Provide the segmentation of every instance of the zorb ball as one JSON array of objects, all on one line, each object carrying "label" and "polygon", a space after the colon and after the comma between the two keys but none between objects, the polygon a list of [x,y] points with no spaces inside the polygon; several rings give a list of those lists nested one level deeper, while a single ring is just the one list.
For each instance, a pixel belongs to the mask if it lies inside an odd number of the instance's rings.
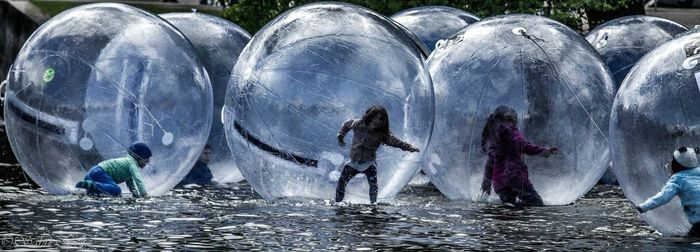
[{"label": "zorb ball", "polygon": [[210,78],[213,92],[213,109],[211,130],[207,143],[211,146],[212,154],[208,166],[212,173],[215,180],[222,183],[231,182],[239,182],[244,179],[237,167],[231,155],[226,139],[223,125],[222,114],[227,85],[231,71],[239,55],[251,37],[249,33],[239,26],[224,19],[204,14],[195,12],[191,13],[171,13],[160,16],[175,26],[192,42],[202,63],[206,69]]},{"label": "zorb ball", "polygon": [[615,90],[617,90],[627,74],[630,70],[637,62],[643,56],[665,42],[671,40],[678,34],[685,32],[687,28],[675,22],[661,18],[649,16],[636,15],[618,18],[604,23],[589,32],[585,37],[595,48],[599,52],[605,63],[609,68],[615,81]]},{"label": "zorb ball", "polygon": [[478,17],[472,14],[462,10],[450,7],[442,6],[424,6],[409,9],[399,12],[391,16],[392,19],[405,27],[412,32],[426,45],[428,50],[432,53],[438,40],[450,38],[456,32],[462,29],[468,25],[479,21]]},{"label": "zorb ball", "polygon": [[[700,70],[700,32],[691,32],[664,44],[644,56],[630,72],[617,93],[612,110],[609,132],[610,132],[613,166],[619,182],[627,198],[635,203],[640,204],[661,190],[672,174],[663,166],[672,159],[672,152],[679,147],[684,146],[700,147],[700,102],[699,98]],[[661,207],[642,214],[642,218],[657,230],[665,235],[686,234],[690,226],[678,199],[674,198],[671,202]]]},{"label": "zorb ball", "polygon": [[191,44],[177,29],[158,17],[141,10],[123,4],[88,4],[65,11],[46,22],[29,38],[19,53],[11,69],[5,103],[5,117],[8,136],[12,147],[23,168],[31,178],[50,193],[61,194],[75,190],[74,185],[84,177],[86,172],[100,161],[127,155],[127,149],[133,142],[143,142],[151,148],[153,155],[148,166],[140,171],[148,193],[154,195],[161,194],[176,185],[187,173],[197,159],[207,138],[211,123],[212,95],[208,77]]},{"label": "zorb ball", "polygon": [[[368,107],[376,104],[384,106],[388,111],[391,130],[393,135],[423,150],[427,147],[432,129],[434,106],[432,84],[419,47],[399,26],[389,19],[364,8],[345,3],[315,3],[295,8],[275,18],[256,34],[241,54],[233,70],[226,99],[224,122],[229,145],[241,171],[254,190],[267,199],[284,198],[305,198],[334,199],[339,172],[348,156],[353,134],[346,135],[346,147],[339,147],[336,137],[342,124],[348,119],[361,117]],[[411,153],[383,145],[377,152],[379,201],[386,201],[400,191],[420,168],[423,152]],[[358,175],[347,185],[345,201],[368,202],[368,183],[364,175]]]},{"label": "zorb ball", "polygon": [[529,178],[546,205],[558,205],[571,203],[589,190],[598,180],[609,163],[607,139],[604,134],[611,104],[613,82],[607,69],[592,46],[574,31],[553,20],[531,15],[506,15],[483,20],[467,27],[448,40],[439,42],[438,47],[431,55],[427,62],[435,87],[436,106],[435,127],[428,158],[429,162],[427,173],[432,183],[450,199],[494,200],[498,198],[494,192],[489,199],[480,193],[487,156],[480,147],[482,132],[490,114],[500,105],[511,106],[518,114],[518,128],[529,142],[559,148],[561,152],[548,158],[522,155],[529,172]]}]

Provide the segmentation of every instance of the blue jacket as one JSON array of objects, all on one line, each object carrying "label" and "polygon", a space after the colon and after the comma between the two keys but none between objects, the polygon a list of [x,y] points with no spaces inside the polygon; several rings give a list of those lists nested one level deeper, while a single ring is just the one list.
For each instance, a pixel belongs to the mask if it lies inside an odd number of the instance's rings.
[{"label": "blue jacket", "polygon": [[678,195],[685,213],[690,223],[692,224],[700,222],[700,167],[690,169],[681,171],[674,174],[669,180],[661,191],[654,196],[643,203],[639,206],[643,212],[656,208],[672,200],[674,196]]}]

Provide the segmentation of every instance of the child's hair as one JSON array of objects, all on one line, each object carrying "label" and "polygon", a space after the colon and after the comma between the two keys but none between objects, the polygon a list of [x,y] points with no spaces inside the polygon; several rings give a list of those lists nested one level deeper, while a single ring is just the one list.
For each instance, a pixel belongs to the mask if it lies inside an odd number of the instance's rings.
[{"label": "child's hair", "polygon": [[482,151],[486,153],[486,145],[488,138],[492,135],[492,131],[499,121],[500,122],[509,121],[517,125],[517,114],[515,110],[508,106],[502,105],[497,107],[495,111],[491,114],[490,114],[484,127],[482,132],[481,145]]},{"label": "child's hair", "polygon": [[384,117],[384,124],[380,126],[379,130],[385,135],[387,136],[387,137],[391,135],[390,130],[388,114],[387,110],[383,107],[379,105],[373,105],[367,109],[361,120],[365,125],[369,124],[372,118],[378,115]]},{"label": "child's hair", "polygon": [[688,169],[694,168],[698,166],[697,155],[694,148],[680,147],[674,151],[672,155],[671,168],[672,173],[679,172]]},{"label": "child's hair", "polygon": [[672,155],[671,162],[671,172],[674,174],[683,170],[687,169],[687,168],[683,166],[674,159]]}]

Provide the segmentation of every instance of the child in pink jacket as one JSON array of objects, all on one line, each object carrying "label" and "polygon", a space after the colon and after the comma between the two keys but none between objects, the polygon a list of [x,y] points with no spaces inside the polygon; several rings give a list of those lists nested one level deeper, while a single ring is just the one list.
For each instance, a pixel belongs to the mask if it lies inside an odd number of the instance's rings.
[{"label": "child in pink jacket", "polygon": [[[557,147],[547,147],[530,143],[526,140],[517,127],[517,113],[509,106],[499,106],[489,117],[482,133],[482,138],[481,142],[482,150],[488,154],[488,158],[485,168],[482,190],[485,194],[490,194],[492,186],[502,202],[508,204],[517,205],[540,206],[544,205],[541,198],[534,188],[529,179],[528,169],[522,158],[523,154],[547,157],[558,152]],[[516,203],[516,199],[521,200]]]}]

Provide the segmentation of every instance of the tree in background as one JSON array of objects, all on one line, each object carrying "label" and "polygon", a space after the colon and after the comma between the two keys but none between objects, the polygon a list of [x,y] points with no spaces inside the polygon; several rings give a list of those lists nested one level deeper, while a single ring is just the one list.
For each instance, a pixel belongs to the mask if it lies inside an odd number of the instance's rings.
[{"label": "tree in background", "polygon": [[[603,1],[599,0],[579,0],[559,1],[549,0],[544,2],[552,7],[545,7],[544,15],[563,23],[575,30],[582,32],[587,31],[586,27],[593,28],[607,21],[620,17],[630,15],[644,15],[644,0],[625,0],[613,1],[607,0]],[[583,24],[585,19],[587,23],[587,27]]]},{"label": "tree in background", "polygon": [[[517,1],[499,0],[344,0],[343,2],[351,3],[365,7],[384,15],[388,16],[405,9],[421,6],[432,5],[448,6],[464,10],[483,18],[504,14],[524,13],[545,16],[563,23],[580,32],[587,31],[588,27],[594,27],[603,22],[626,15],[644,14],[644,0],[521,0]],[[239,25],[251,33],[255,33],[273,18],[287,10],[296,6],[319,1],[317,0],[239,0],[231,4],[224,11],[222,16]]]}]

